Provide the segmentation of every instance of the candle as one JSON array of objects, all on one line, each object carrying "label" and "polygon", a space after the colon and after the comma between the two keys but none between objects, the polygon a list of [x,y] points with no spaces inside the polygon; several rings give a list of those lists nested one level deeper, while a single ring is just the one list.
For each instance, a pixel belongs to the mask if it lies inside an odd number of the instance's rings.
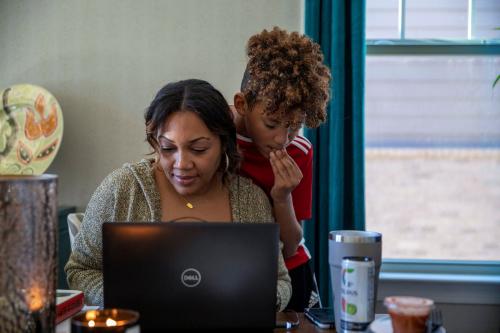
[{"label": "candle", "polygon": [[43,307],[45,302],[44,299],[44,294],[43,289],[36,285],[31,288],[28,291],[26,295],[28,308],[32,312],[39,311]]},{"label": "candle", "polygon": [[[56,306],[57,256],[57,233],[58,227],[57,210],[57,176],[52,175],[30,176],[4,176],[0,170],[0,231],[1,237],[0,263],[0,304],[1,311],[0,318],[0,332],[55,332],[54,310]],[[0,122],[2,128],[3,118]]]},{"label": "candle", "polygon": [[71,333],[140,333],[140,329],[138,324],[139,316],[138,312],[130,310],[120,309],[105,309],[103,310],[92,310],[81,313],[75,316],[71,320]]},{"label": "candle", "polygon": [[26,300],[28,308],[30,312],[30,315],[32,319],[34,327],[34,332],[39,333],[45,331],[43,327],[44,326],[42,320],[44,317],[41,313],[45,302],[43,292],[39,286],[36,285],[30,288],[26,294]]}]

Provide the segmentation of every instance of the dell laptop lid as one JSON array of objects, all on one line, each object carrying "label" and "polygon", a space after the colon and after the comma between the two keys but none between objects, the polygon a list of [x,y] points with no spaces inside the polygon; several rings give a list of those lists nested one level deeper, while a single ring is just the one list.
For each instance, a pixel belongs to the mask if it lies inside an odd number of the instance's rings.
[{"label": "dell laptop lid", "polygon": [[113,223],[103,223],[103,258],[104,302],[106,308],[126,308],[140,312],[140,322],[142,332],[176,330],[219,330],[230,329],[249,330],[274,328],[275,323],[279,230],[277,224],[263,223],[248,224],[240,223]]}]

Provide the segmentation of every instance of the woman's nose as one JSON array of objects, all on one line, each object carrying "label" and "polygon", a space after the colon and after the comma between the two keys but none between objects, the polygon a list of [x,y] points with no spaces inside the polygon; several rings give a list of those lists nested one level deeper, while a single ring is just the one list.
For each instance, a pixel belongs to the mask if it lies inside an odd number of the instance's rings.
[{"label": "woman's nose", "polygon": [[176,154],[175,158],[176,157],[174,165],[174,167],[181,169],[188,169],[192,167],[192,161],[188,153],[181,151],[180,151]]}]

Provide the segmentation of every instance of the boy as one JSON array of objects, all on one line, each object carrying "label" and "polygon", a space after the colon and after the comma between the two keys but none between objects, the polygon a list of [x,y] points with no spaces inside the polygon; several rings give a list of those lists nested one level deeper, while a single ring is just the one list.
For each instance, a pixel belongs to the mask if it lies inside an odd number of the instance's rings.
[{"label": "boy", "polygon": [[322,63],[323,57],[319,45],[307,37],[296,32],[289,33],[276,27],[271,31],[265,30],[249,39],[247,46],[247,54],[249,58],[241,85],[241,91],[234,95],[235,120],[239,148],[243,156],[240,173],[249,177],[266,192],[272,201],[275,219],[280,225],[280,238],[284,245],[283,252],[292,282],[292,298],[287,308],[302,312],[305,308],[310,306],[311,293],[314,289],[313,273],[309,263],[310,256],[303,243],[302,221],[311,218],[312,193],[312,164],[313,150],[311,144],[305,137],[298,135],[299,131],[304,124],[308,127],[317,127],[326,120],[326,107],[329,97],[330,70]]}]

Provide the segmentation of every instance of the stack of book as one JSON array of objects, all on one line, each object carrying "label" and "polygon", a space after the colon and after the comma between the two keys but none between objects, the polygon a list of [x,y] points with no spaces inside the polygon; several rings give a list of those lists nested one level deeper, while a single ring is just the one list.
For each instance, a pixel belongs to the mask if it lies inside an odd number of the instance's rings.
[{"label": "stack of book", "polygon": [[84,295],[82,291],[74,290],[57,289],[56,298],[56,324],[57,324],[63,321],[81,311],[84,305]]}]

